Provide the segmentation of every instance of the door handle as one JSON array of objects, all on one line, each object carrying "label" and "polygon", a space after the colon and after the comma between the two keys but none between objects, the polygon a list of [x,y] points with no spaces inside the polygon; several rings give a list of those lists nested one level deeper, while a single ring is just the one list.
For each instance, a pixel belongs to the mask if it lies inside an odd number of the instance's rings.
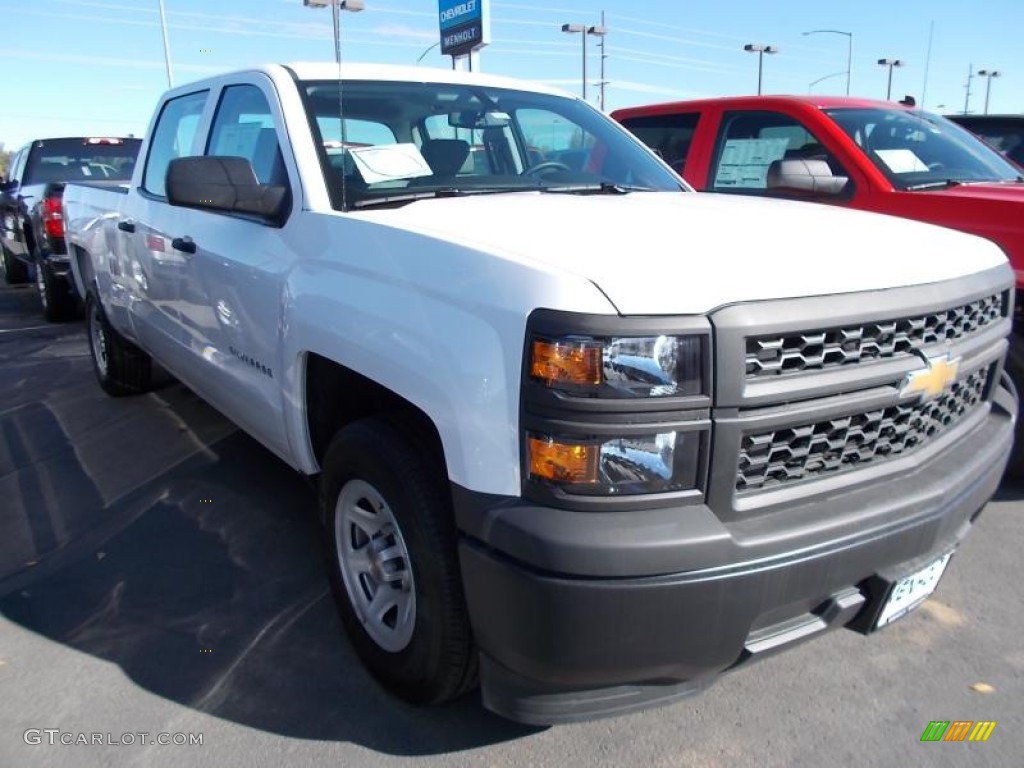
[{"label": "door handle", "polygon": [[136,230],[136,226],[133,220],[128,219],[126,220],[122,220],[118,222],[117,227],[120,230],[127,233],[134,233]]},{"label": "door handle", "polygon": [[170,242],[173,249],[177,250],[190,255],[196,253],[196,245],[192,238],[188,236],[183,237],[176,237]]}]

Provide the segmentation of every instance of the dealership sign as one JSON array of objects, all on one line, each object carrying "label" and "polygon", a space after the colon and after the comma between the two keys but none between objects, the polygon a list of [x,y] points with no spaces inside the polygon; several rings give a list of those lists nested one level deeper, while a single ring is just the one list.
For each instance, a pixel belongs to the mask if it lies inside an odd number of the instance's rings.
[{"label": "dealership sign", "polygon": [[490,41],[489,0],[439,0],[439,24],[441,40],[441,54],[459,56],[468,54],[487,45]]}]

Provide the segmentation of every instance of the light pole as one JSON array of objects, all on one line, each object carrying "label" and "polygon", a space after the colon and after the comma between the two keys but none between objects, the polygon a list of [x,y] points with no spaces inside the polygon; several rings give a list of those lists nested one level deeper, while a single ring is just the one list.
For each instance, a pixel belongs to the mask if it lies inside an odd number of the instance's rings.
[{"label": "light pole", "polygon": [[166,18],[163,0],[159,0],[159,8],[165,56],[165,63],[169,88],[173,87],[173,82],[169,46],[168,33],[167,29]]},{"label": "light pole", "polygon": [[[577,33],[581,34],[582,62],[581,89],[581,94],[584,101],[587,97],[587,36],[592,35],[604,38],[607,33],[607,28],[598,25],[590,26],[583,24],[566,23],[561,26],[561,32],[573,34]],[[602,82],[601,89],[603,103],[603,91],[604,87]],[[602,80],[603,82],[603,57],[602,55]]]},{"label": "light pole", "polygon": [[979,69],[977,74],[986,78],[986,86],[984,108],[984,114],[988,115],[989,107],[989,97],[992,78],[999,77],[1003,74],[997,70]]},{"label": "light pole", "polygon": [[773,54],[777,53],[779,49],[773,45],[755,44],[746,44],[743,49],[748,52],[753,52],[758,54],[758,88],[757,92],[760,96],[762,92],[763,66],[763,58],[764,54]]},{"label": "light pole", "polygon": [[853,33],[834,29],[822,29],[803,32],[802,35],[806,36],[814,34],[829,33],[846,36],[848,40],[848,44],[846,76],[846,95],[850,96],[851,82],[852,56],[853,44]]},{"label": "light pole", "polygon": [[877,59],[877,65],[888,67],[888,76],[886,100],[891,100],[891,89],[893,68],[904,66],[904,62],[900,59],[886,58]]},{"label": "light pole", "polygon": [[365,9],[365,5],[364,0],[303,0],[304,7],[315,7],[317,8],[330,6],[332,10],[333,33],[334,33],[336,63],[340,66],[341,62],[340,27],[340,20],[339,11],[342,10],[353,12],[359,12]]},{"label": "light pole", "polygon": [[589,27],[587,33],[599,37],[600,53],[600,78],[598,82],[599,90],[599,107],[602,112],[605,108],[605,90],[607,83],[605,76],[605,63],[607,56],[605,52],[605,45],[608,28],[604,25],[605,17],[604,10],[601,13],[601,24]]}]

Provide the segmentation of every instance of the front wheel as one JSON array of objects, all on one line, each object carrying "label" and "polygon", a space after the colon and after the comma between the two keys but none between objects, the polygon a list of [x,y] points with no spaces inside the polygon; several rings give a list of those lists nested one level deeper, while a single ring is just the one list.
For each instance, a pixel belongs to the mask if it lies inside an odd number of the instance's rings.
[{"label": "front wheel", "polygon": [[388,421],[368,418],[345,427],[334,437],[323,463],[320,500],[325,527],[325,550],[334,598],[352,644],[365,666],[388,690],[413,703],[439,703],[460,696],[476,684],[477,665],[458,567],[453,518],[444,481],[407,438],[407,431]]},{"label": "front wheel", "polygon": [[86,325],[93,368],[101,387],[111,396],[121,396],[145,392],[150,388],[152,373],[151,361],[149,356],[118,333],[110,324],[97,297],[91,290],[86,298]]}]

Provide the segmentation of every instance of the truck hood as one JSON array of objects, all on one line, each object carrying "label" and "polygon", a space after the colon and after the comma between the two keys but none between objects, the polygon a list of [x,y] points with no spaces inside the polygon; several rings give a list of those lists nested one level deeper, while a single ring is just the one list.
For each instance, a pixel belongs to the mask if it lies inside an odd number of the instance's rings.
[{"label": "truck hood", "polygon": [[1002,250],[985,239],[905,219],[816,204],[711,194],[634,192],[623,195],[586,195],[522,192],[518,193],[421,200],[395,209],[367,209],[351,215],[461,245],[498,257],[560,270],[591,280],[623,315],[700,314],[736,302],[848,293],[930,283],[960,277],[1006,263]]}]

